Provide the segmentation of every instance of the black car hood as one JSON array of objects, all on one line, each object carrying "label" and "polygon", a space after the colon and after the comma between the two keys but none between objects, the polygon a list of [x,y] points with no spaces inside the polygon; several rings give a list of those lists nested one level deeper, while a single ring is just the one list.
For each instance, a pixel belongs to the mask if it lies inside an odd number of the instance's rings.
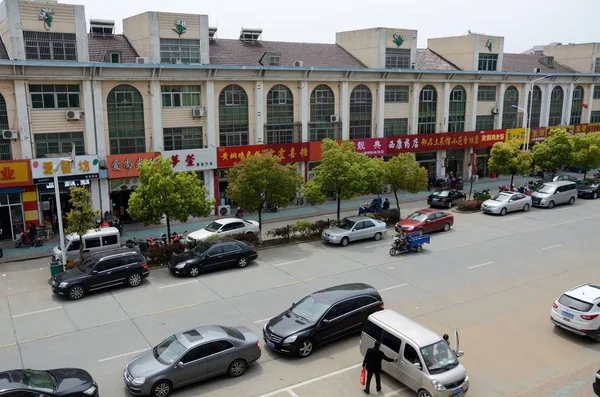
[{"label": "black car hood", "polygon": [[86,273],[80,270],[78,269],[80,268],[75,267],[64,272],[60,273],[54,277],[54,280],[58,282],[65,281],[70,281],[78,278],[82,276],[86,275]]},{"label": "black car hood", "polygon": [[89,373],[83,369],[71,368],[63,368],[57,369],[48,370],[49,373],[54,376],[57,383],[56,392],[81,392],[90,388],[94,383],[93,379]]},{"label": "black car hood", "polygon": [[313,326],[313,323],[308,322],[292,313],[291,310],[289,310],[273,318],[268,322],[267,326],[267,330],[275,334],[284,338],[291,335],[304,330]]},{"label": "black car hood", "polygon": [[171,262],[172,264],[189,263],[195,263],[200,262],[201,258],[198,256],[190,252],[187,252],[182,254],[174,256]]},{"label": "black car hood", "polygon": [[593,191],[594,190],[598,190],[599,187],[597,186],[579,185],[577,187],[578,192],[579,191],[585,191],[589,190]]}]

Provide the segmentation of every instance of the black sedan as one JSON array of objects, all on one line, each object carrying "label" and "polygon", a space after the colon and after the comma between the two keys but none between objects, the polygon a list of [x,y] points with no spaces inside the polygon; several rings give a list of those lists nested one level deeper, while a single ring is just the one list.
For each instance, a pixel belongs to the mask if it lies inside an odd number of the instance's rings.
[{"label": "black sedan", "polygon": [[596,395],[596,396],[600,396],[600,370],[598,370],[596,374],[595,381],[593,384],[593,389]]},{"label": "black sedan", "polygon": [[60,368],[62,369],[43,370],[23,369],[0,372],[0,396],[33,396],[62,397],[95,397],[99,396],[98,387],[96,383],[88,372],[84,370],[75,368]]},{"label": "black sedan", "polygon": [[168,267],[171,273],[178,275],[187,275],[191,277],[195,277],[205,272],[235,266],[242,268],[246,267],[251,261],[256,259],[258,255],[256,248],[252,243],[231,239],[218,239],[201,243],[192,249],[182,254],[174,256],[169,263]]},{"label": "black sedan", "polygon": [[458,201],[466,199],[466,195],[455,189],[438,189],[428,196],[427,204],[433,207],[443,207],[450,208]]},{"label": "black sedan", "polygon": [[590,198],[595,199],[599,197],[600,191],[600,180],[596,179],[584,179],[581,184],[577,186],[578,193],[578,197],[585,198]]}]

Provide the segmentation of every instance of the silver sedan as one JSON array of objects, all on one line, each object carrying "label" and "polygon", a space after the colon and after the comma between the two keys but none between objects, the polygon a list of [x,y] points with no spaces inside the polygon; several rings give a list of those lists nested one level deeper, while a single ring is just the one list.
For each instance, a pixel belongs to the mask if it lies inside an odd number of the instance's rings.
[{"label": "silver sedan", "polygon": [[514,192],[502,192],[497,194],[490,199],[483,202],[481,208],[484,213],[505,215],[509,212],[516,211],[529,211],[532,205],[532,198],[522,193]]},{"label": "silver sedan", "polygon": [[243,374],[249,364],[259,359],[261,354],[257,336],[245,327],[229,327],[212,325],[200,327],[172,335],[155,347],[131,360],[126,366],[123,374],[125,384],[131,394],[156,397],[166,397],[176,388],[226,373],[233,377],[237,377]]},{"label": "silver sedan", "polygon": [[327,242],[343,246],[347,246],[349,242],[364,239],[368,239],[372,238],[378,242],[387,232],[387,226],[385,222],[377,220],[364,216],[356,216],[343,219],[338,226],[328,228],[323,231],[322,235],[322,239]]}]

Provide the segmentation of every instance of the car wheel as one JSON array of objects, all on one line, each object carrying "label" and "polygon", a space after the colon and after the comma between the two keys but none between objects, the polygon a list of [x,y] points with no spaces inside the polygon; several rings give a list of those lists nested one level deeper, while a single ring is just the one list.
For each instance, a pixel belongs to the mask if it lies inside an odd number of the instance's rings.
[{"label": "car wheel", "polygon": [[449,231],[451,227],[449,223],[445,223],[444,226],[443,231],[445,232]]},{"label": "car wheel", "polygon": [[548,205],[549,210],[550,209],[554,208],[555,204],[554,201],[550,201]]},{"label": "car wheel", "polygon": [[453,204],[452,205],[452,201],[448,201],[448,208],[451,208]]},{"label": "car wheel", "polygon": [[523,206],[523,211],[526,212],[528,212],[530,210],[530,206],[529,204],[525,204],[524,208]]},{"label": "car wheel", "polygon": [[249,262],[247,257],[241,256],[243,257],[239,257],[237,261],[237,266],[240,268],[244,268],[248,265],[248,261]]},{"label": "car wheel", "polygon": [[242,359],[235,359],[229,366],[228,370],[228,374],[232,377],[238,377],[242,375],[245,371],[247,366],[246,361]]},{"label": "car wheel", "polygon": [[141,274],[136,272],[137,273],[133,273],[128,277],[127,282],[128,286],[131,287],[136,287],[140,285],[142,281],[142,276]]},{"label": "car wheel", "polygon": [[390,256],[395,256],[397,252],[396,249],[392,248],[391,248],[389,252]]},{"label": "car wheel", "polygon": [[430,393],[426,390],[422,389],[418,391],[418,397],[432,397]]},{"label": "car wheel", "polygon": [[501,212],[500,213],[501,216],[505,216],[507,213],[508,212],[506,208],[502,208]]},{"label": "car wheel", "polygon": [[422,252],[423,251],[423,247],[422,245],[418,245],[416,248],[417,253],[418,252]]},{"label": "car wheel", "polygon": [[374,236],[374,240],[376,241],[380,241],[382,237],[382,234],[378,232],[378,234],[377,232]]},{"label": "car wheel", "polygon": [[311,339],[306,339],[302,341],[298,347],[297,353],[299,357],[304,358],[308,357],[312,352],[314,348],[314,345]]},{"label": "car wheel", "polygon": [[188,269],[188,275],[191,277],[196,277],[200,274],[200,270],[198,266],[194,265]]},{"label": "car wheel", "polygon": [[83,298],[86,292],[85,293],[85,288],[81,285],[75,285],[71,287],[70,287],[68,291],[68,295],[69,299],[74,300],[78,300]]},{"label": "car wheel", "polygon": [[594,192],[592,196],[593,199],[597,199],[598,197],[598,192]]},{"label": "car wheel", "polygon": [[170,382],[166,380],[163,380],[156,383],[152,386],[151,392],[151,396],[154,397],[166,397],[170,395],[172,390],[172,386]]},{"label": "car wheel", "polygon": [[22,241],[20,240],[15,243],[15,248],[20,248],[22,245]]},{"label": "car wheel", "polygon": [[344,239],[343,237],[340,243],[342,247],[346,247],[348,245],[349,241],[348,237],[344,237]]},{"label": "car wheel", "polygon": [[569,201],[569,205],[573,205],[575,202],[575,198],[573,197],[571,197]]}]

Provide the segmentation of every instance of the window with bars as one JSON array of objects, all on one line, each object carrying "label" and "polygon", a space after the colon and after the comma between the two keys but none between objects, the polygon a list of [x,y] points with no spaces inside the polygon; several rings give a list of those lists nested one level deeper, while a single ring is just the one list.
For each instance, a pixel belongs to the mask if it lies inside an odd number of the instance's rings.
[{"label": "window with bars", "polygon": [[385,103],[409,103],[409,85],[386,85],[384,99],[385,97]]},{"label": "window with bars", "polygon": [[31,84],[29,88],[31,98],[32,108],[37,109],[67,109],[80,108],[80,85],[43,85]]},{"label": "window with bars", "polygon": [[478,95],[477,100],[481,102],[495,102],[496,100],[496,86],[481,86],[481,84],[478,88]]},{"label": "window with bars", "polygon": [[542,99],[542,94],[541,90],[538,86],[534,86],[533,91],[533,101],[532,103],[531,93],[529,94],[528,103],[528,107],[527,109],[531,111],[529,122],[532,128],[536,128],[540,126],[541,109]]},{"label": "window with bars", "polygon": [[432,86],[427,84],[421,91],[419,97],[418,133],[419,134],[430,134],[435,133],[437,120],[437,90]]},{"label": "window with bars", "polygon": [[384,119],[384,137],[393,136],[408,135],[408,118],[392,118],[390,119]]},{"label": "window with bars", "polygon": [[519,96],[518,90],[513,86],[509,86],[505,91],[503,105],[503,112],[502,129],[523,127],[517,123],[518,119],[518,109],[511,106],[518,106]]},{"label": "window with bars", "polygon": [[479,115],[477,116],[476,117],[476,130],[493,130],[494,128],[494,116],[492,115]]},{"label": "window with bars", "polygon": [[[9,129],[9,125],[6,102],[4,98],[0,93],[0,131]],[[12,160],[12,155],[11,142],[7,140],[0,140],[0,160]]]},{"label": "window with bars", "polygon": [[26,60],[44,60],[67,61],[77,61],[76,42],[76,34],[45,32],[23,31],[23,35],[25,43]]},{"label": "window with bars", "polygon": [[233,84],[225,87],[221,92],[219,96],[219,136],[220,146],[230,146],[247,145],[249,141],[249,126],[248,103],[248,98],[244,89],[238,85]]},{"label": "window with bars", "polygon": [[142,95],[135,87],[128,85],[119,85],[111,90],[107,99],[107,112],[110,148],[111,154],[120,154],[139,153],[146,152],[145,137],[144,112],[144,107]]},{"label": "window with bars", "polygon": [[175,150],[200,149],[204,147],[203,142],[203,134],[202,127],[198,126],[193,127],[165,128],[163,130],[164,150],[168,151]]},{"label": "window with bars", "polygon": [[592,111],[591,114],[590,123],[600,123],[600,111]]},{"label": "window with bars", "polygon": [[478,64],[478,70],[483,71],[497,71],[498,54],[488,54],[484,53],[479,55]]},{"label": "window with bars", "polygon": [[385,67],[389,69],[404,68],[411,68],[411,49],[386,49],[385,62]]},{"label": "window with bars", "polygon": [[291,91],[286,85],[278,84],[271,88],[267,95],[267,144],[288,143],[294,142],[294,115],[293,96]]},{"label": "window with bars", "polygon": [[600,86],[594,86],[593,93],[593,99],[600,99]]},{"label": "window with bars", "polygon": [[600,58],[596,58],[595,61],[594,69],[594,73],[600,73]]},{"label": "window with bars", "polygon": [[186,64],[193,63],[200,63],[200,40],[190,39],[164,39],[160,38],[160,45],[161,63],[175,63],[179,61]]},{"label": "window with bars", "polygon": [[350,98],[350,111],[349,134],[349,139],[362,139],[371,138],[372,120],[372,94],[368,87],[364,85],[359,85],[353,89]]},{"label": "window with bars", "polygon": [[448,132],[463,132],[465,129],[466,103],[466,90],[461,86],[456,86],[450,93],[449,113],[448,124]]},{"label": "window with bars", "polygon": [[70,154],[72,150],[73,142],[75,146],[76,155],[84,155],[85,153],[83,132],[67,132],[63,133],[38,133],[34,134],[34,144],[36,152],[36,157],[44,157],[51,155]]},{"label": "window with bars", "polygon": [[335,116],[335,96],[333,91],[328,85],[321,84],[313,89],[310,99],[310,122],[309,126],[310,132],[310,141],[319,141],[326,138],[335,139],[335,125],[331,121],[331,116]]},{"label": "window with bars", "polygon": [[176,86],[161,86],[162,98],[162,107],[194,107],[201,106],[201,86],[197,85],[185,86]]},{"label": "window with bars", "polygon": [[584,91],[583,87],[578,86],[573,90],[572,105],[570,119],[570,125],[581,124],[582,104],[583,106]]},{"label": "window with bars", "polygon": [[552,90],[550,100],[549,119],[548,126],[558,126],[562,124],[562,119],[564,96],[564,91],[559,85]]}]

